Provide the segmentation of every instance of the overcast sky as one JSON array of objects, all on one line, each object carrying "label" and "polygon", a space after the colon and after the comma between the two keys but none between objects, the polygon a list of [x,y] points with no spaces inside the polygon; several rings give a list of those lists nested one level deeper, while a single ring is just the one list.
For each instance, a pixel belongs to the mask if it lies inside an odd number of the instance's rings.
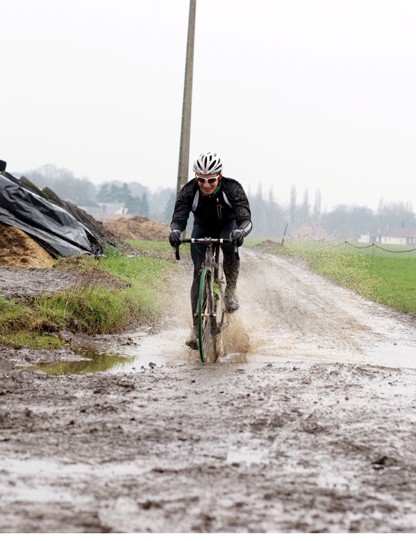
[{"label": "overcast sky", "polygon": [[[253,194],[261,183],[265,196],[271,188],[278,202],[288,202],[291,188],[295,184],[300,201],[307,189],[311,204],[320,189],[323,211],[341,203],[362,205],[376,209],[380,200],[410,202],[416,212],[416,0],[197,0],[190,168],[195,156],[204,150],[215,150],[223,157],[224,174],[238,179]],[[0,46],[2,53],[0,159],[7,161],[9,173],[26,171],[50,163],[73,170],[74,174],[97,183],[110,180],[139,181],[154,190],[158,187],[176,187],[177,181],[189,0],[1,0]]]}]

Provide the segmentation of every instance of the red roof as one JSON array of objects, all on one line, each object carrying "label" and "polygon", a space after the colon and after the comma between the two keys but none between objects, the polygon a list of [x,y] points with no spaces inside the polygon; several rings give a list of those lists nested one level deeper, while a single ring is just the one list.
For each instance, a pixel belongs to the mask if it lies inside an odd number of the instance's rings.
[{"label": "red roof", "polygon": [[390,228],[389,226],[384,226],[379,228],[377,232],[379,235],[384,236],[400,238],[416,238],[416,231],[415,229],[400,227],[394,227]]}]

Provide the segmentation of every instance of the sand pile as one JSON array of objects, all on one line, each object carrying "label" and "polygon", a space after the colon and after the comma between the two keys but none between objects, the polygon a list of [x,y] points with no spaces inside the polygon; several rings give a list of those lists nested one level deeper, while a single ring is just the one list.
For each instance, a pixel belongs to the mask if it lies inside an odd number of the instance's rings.
[{"label": "sand pile", "polygon": [[36,242],[24,232],[12,226],[0,224],[0,267],[35,268],[51,268],[55,261],[50,254],[46,251]]},{"label": "sand pile", "polygon": [[121,218],[105,224],[105,228],[115,234],[119,237],[126,240],[150,240],[159,241],[168,240],[170,230],[168,226],[142,216],[136,216],[129,218]]},{"label": "sand pile", "polygon": [[[18,228],[0,223],[0,268],[52,268],[56,261],[53,257],[34,240]],[[167,240],[169,233],[169,227],[145,217],[138,217],[122,218],[113,222],[102,224],[89,217],[91,223],[88,224],[92,231],[104,245],[116,246],[124,252],[132,251],[131,247],[122,241],[130,239],[137,240]]]}]

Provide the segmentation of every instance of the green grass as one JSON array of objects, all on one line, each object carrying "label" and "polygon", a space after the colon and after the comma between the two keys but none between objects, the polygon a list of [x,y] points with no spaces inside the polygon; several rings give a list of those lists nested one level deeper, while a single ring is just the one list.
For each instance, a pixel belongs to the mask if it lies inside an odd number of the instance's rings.
[{"label": "green grass", "polygon": [[374,258],[372,268],[372,272],[380,277],[381,283],[375,294],[375,300],[381,303],[399,310],[405,313],[409,313],[416,314],[416,258],[401,256],[396,259],[388,256],[379,256]]},{"label": "green grass", "polygon": [[0,345],[19,347],[29,347],[56,348],[63,345],[63,341],[59,337],[59,331],[90,334],[110,334],[124,331],[133,325],[142,324],[154,324],[158,322],[163,312],[163,302],[169,295],[168,282],[175,270],[173,263],[162,258],[149,257],[140,255],[136,257],[127,257],[114,251],[107,256],[98,260],[89,257],[61,260],[59,264],[61,268],[75,268],[83,273],[79,284],[72,289],[36,296],[30,303],[14,302],[0,299]]},{"label": "green grass", "polygon": [[304,242],[289,241],[282,247],[271,248],[267,250],[275,253],[301,257],[307,261],[313,270],[341,285],[357,292],[366,298],[393,308],[404,313],[416,314],[416,251],[407,251],[410,247],[396,246],[372,246],[364,248],[360,245],[352,245],[348,243]]},{"label": "green grass", "polygon": [[129,240],[125,241],[133,247],[145,252],[162,255],[163,254],[168,255],[172,255],[173,250],[168,241],[161,241],[139,240]]},{"label": "green grass", "polygon": [[[175,256],[175,251],[170,245],[168,241],[129,240],[125,242],[127,242],[133,247],[137,249],[141,253],[147,255],[151,257],[163,258],[174,262]],[[189,257],[190,255],[190,244],[182,244],[180,247],[180,256]]]}]

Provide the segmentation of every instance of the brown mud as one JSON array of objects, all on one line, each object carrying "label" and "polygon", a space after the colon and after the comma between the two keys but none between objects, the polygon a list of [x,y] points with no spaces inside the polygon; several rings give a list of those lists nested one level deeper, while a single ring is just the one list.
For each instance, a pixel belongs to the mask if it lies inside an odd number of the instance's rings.
[{"label": "brown mud", "polygon": [[[0,532],[414,532],[416,528],[416,344],[415,321],[364,299],[310,272],[305,265],[290,259],[259,254],[243,248],[239,286],[240,310],[231,317],[227,330],[224,356],[219,363],[203,365],[183,344],[189,329],[189,268],[181,262],[181,278],[174,277],[172,306],[161,328],[112,337],[97,337],[91,342],[109,351],[141,355],[142,366],[81,375],[52,376],[30,369],[37,363],[77,359],[69,347],[58,352],[0,349],[0,496],[2,503]],[[0,269],[0,292],[11,297],[16,284],[34,292],[46,284],[68,288],[67,275],[33,281],[39,271]]]}]

